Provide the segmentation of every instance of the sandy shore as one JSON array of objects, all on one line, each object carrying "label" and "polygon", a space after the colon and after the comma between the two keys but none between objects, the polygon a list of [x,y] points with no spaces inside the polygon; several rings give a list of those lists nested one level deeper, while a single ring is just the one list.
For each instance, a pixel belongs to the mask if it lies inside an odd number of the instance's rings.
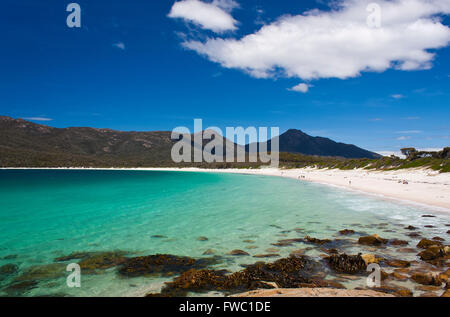
[{"label": "sandy shore", "polygon": [[391,171],[370,171],[361,169],[349,170],[325,169],[306,168],[298,169],[282,169],[272,168],[250,169],[210,169],[188,168],[146,168],[126,169],[114,168],[114,170],[142,170],[165,171],[208,172],[245,174],[275,176],[292,178],[302,181],[315,182],[323,184],[337,186],[351,190],[358,191],[369,194],[379,195],[385,197],[419,204],[436,208],[445,212],[450,212],[450,173],[439,173],[435,171],[424,169],[414,169]]}]

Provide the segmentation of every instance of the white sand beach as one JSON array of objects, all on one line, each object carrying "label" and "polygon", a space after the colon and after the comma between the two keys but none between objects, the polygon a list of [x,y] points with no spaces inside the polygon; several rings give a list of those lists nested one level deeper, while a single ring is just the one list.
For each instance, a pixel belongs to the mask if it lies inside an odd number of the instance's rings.
[{"label": "white sand beach", "polygon": [[[445,212],[450,212],[450,173],[441,173],[428,169],[419,168],[417,169],[406,169],[391,171],[380,171],[359,169],[349,170],[307,168],[295,169],[264,168],[256,169],[212,169],[190,168],[60,168],[64,169],[120,170],[174,171],[228,173],[258,175],[272,176],[293,178],[302,181],[313,182],[340,187],[346,189],[403,201],[436,208]],[[35,168],[38,169],[48,169],[46,168]],[[20,169],[29,169],[27,168],[17,168]]]}]

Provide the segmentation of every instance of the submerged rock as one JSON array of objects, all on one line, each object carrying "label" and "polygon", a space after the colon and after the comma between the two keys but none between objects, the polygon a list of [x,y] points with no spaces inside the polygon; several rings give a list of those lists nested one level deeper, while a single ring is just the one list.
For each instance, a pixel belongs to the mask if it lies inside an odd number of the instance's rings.
[{"label": "submerged rock", "polygon": [[201,236],[196,239],[199,241],[208,241],[208,238],[204,236]]},{"label": "submerged rock", "polygon": [[18,272],[19,269],[17,265],[9,263],[10,264],[7,264],[0,266],[0,281],[2,281],[14,275]]},{"label": "submerged rock", "polygon": [[431,218],[437,217],[433,215],[422,215],[422,217],[426,217]]},{"label": "submerged rock", "polygon": [[106,252],[102,253],[93,254],[92,256],[85,258],[78,263],[82,270],[90,270],[107,269],[124,263],[127,259],[122,252]]},{"label": "submerged rock", "polygon": [[433,237],[432,240],[437,241],[439,241],[442,242],[446,240],[440,237],[436,236],[437,237]]},{"label": "submerged rock", "polygon": [[157,238],[158,239],[163,238],[167,238],[167,236],[163,235],[152,235],[151,238]]},{"label": "submerged rock", "polygon": [[216,257],[199,259],[163,254],[157,254],[155,255],[143,256],[131,258],[127,258],[125,262],[119,267],[118,272],[120,275],[129,277],[146,276],[159,275],[168,276],[178,274],[194,268],[199,269],[205,268],[210,265],[217,264],[219,259]]},{"label": "submerged rock", "polygon": [[66,265],[61,263],[53,263],[51,264],[43,265],[39,265],[33,266],[24,271],[23,273],[15,278],[14,281],[39,281],[44,280],[55,279],[63,277],[66,273]]},{"label": "submerged rock", "polygon": [[226,254],[229,254],[227,255],[238,256],[249,256],[250,254],[242,250],[236,249],[237,250],[233,250]]},{"label": "submerged rock", "polygon": [[258,254],[253,256],[253,257],[258,258],[265,258],[278,257],[281,255],[277,254],[273,253],[274,254]]},{"label": "submerged rock", "polygon": [[389,266],[399,268],[406,268],[411,266],[410,262],[409,261],[399,260],[392,260],[385,263]]},{"label": "submerged rock", "polygon": [[366,270],[367,266],[365,261],[361,256],[361,254],[355,255],[348,255],[344,253],[339,255],[334,254],[327,258],[330,266],[334,271],[344,273],[350,273],[352,274],[359,273]]},{"label": "submerged rock", "polygon": [[9,285],[4,289],[3,290],[9,296],[19,296],[35,288],[37,288],[38,284],[38,281],[32,280],[28,281],[15,282]]},{"label": "submerged rock", "polygon": [[409,226],[404,228],[404,229],[409,230],[414,230],[419,229],[411,225],[409,225]]},{"label": "submerged rock", "polygon": [[366,264],[366,266],[373,263],[377,263],[382,259],[378,257],[373,254],[364,254],[360,256],[364,261]]},{"label": "submerged rock", "polygon": [[409,244],[409,242],[404,240],[403,240],[394,239],[389,241],[389,244],[395,246],[404,246]]},{"label": "submerged rock", "polygon": [[355,231],[353,230],[347,229],[343,229],[345,230],[341,230],[340,229],[339,234],[344,235],[350,235],[355,233]]},{"label": "submerged rock", "polygon": [[201,255],[214,255],[216,252],[214,249],[208,249]]},{"label": "submerged rock", "polygon": [[307,235],[304,239],[306,242],[316,244],[322,245],[323,244],[329,243],[332,241],[328,239],[319,239],[308,236]]},{"label": "submerged rock", "polygon": [[360,244],[374,246],[378,246],[384,244],[385,244],[389,241],[386,239],[384,239],[375,234],[374,235],[368,236],[364,236],[359,238],[358,243]]}]

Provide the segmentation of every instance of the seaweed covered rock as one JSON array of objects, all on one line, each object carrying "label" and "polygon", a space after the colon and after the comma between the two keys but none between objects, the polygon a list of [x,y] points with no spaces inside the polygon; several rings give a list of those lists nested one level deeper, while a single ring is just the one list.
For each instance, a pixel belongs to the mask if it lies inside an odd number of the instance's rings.
[{"label": "seaweed covered rock", "polygon": [[344,253],[338,255],[334,254],[327,258],[330,266],[334,271],[342,273],[348,273],[352,274],[359,273],[366,270],[367,266],[365,261],[361,256],[361,254],[355,255],[348,255]]},{"label": "seaweed covered rock", "polygon": [[314,275],[318,270],[318,263],[307,257],[290,257],[277,260],[272,263],[267,263],[259,262],[248,266],[243,270],[227,275],[224,271],[202,270],[191,269],[183,273],[172,282],[168,282],[159,295],[168,296],[185,296],[187,292],[223,291],[230,294],[239,292],[264,288],[274,288],[270,283],[274,283],[279,287],[293,288],[306,284],[310,285],[314,284],[324,286],[338,285],[331,282],[320,282]]},{"label": "seaweed covered rock", "polygon": [[425,250],[420,252],[418,255],[422,260],[427,261],[438,259],[443,257],[446,255],[445,248],[441,246],[436,245],[432,245]]},{"label": "seaweed covered rock", "polygon": [[143,256],[131,258],[127,258],[119,267],[118,272],[120,275],[130,277],[145,276],[158,275],[169,276],[181,273],[193,269],[202,269],[214,264],[218,263],[218,257],[213,257],[200,259],[164,254],[157,254],[155,255]]},{"label": "seaweed covered rock", "polygon": [[417,245],[418,248],[426,249],[431,246],[438,245],[436,246],[440,246],[443,244],[438,241],[435,241],[423,238]]},{"label": "seaweed covered rock", "polygon": [[359,237],[358,242],[360,244],[372,246],[379,246],[383,244],[385,244],[389,241],[386,239],[384,239],[375,234],[374,235],[368,236]]},{"label": "seaweed covered rock", "polygon": [[29,281],[26,281],[14,282],[6,287],[6,288],[2,290],[9,296],[19,296],[23,295],[27,292],[37,287],[38,285],[38,281],[32,280]]},{"label": "seaweed covered rock", "polygon": [[440,286],[444,282],[438,277],[440,276],[431,273],[427,273],[417,272],[418,273],[414,273],[411,275],[411,279],[417,283],[424,285],[429,285]]}]

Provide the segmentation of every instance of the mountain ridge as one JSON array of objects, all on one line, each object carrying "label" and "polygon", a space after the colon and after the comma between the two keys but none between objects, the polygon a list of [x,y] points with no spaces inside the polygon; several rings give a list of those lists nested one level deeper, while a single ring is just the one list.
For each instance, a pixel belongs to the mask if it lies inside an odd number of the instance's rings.
[{"label": "mountain ridge", "polygon": [[[16,119],[0,115],[0,166],[7,167],[23,167],[58,166],[85,166],[89,167],[104,166],[117,166],[132,167],[173,165],[171,158],[171,147],[178,141],[171,139],[171,131],[122,131],[105,128],[77,127],[59,128],[44,125],[21,119]],[[234,143],[224,137],[224,149]],[[309,137],[299,130],[291,129],[289,134],[297,134],[301,133]],[[280,141],[280,150],[290,147],[289,141],[285,146]]]}]

